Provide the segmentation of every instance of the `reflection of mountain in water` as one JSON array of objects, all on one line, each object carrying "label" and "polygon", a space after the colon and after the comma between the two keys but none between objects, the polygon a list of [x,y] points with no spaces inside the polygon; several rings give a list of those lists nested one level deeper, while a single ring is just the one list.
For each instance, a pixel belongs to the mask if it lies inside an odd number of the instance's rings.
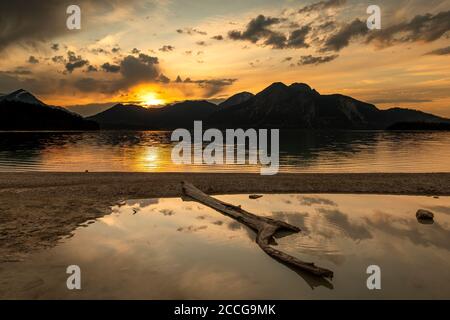
[{"label": "reflection of mountain in water", "polygon": [[[428,132],[416,133],[373,131],[329,131],[287,130],[280,132],[280,161],[281,171],[326,171],[330,172],[345,171],[373,172],[377,167],[373,165],[374,160],[382,171],[397,171],[408,172],[412,170],[417,172],[432,171],[448,171],[448,163],[445,159],[450,155],[446,146],[450,143],[450,135],[444,132]],[[81,155],[100,160],[96,165],[97,170],[109,171],[114,163],[114,169],[127,170],[140,160],[150,164],[153,158],[139,159],[151,149],[160,157],[156,168],[161,171],[173,167],[170,155],[172,145],[170,132],[120,131],[98,131],[96,132],[0,132],[0,169],[5,170],[15,167],[19,169],[23,165],[30,169],[36,166],[46,170],[46,162],[52,160],[52,167],[47,170],[74,171],[92,168],[93,163],[80,156]],[[226,170],[234,170],[247,171],[245,167],[233,167],[229,164]],[[201,170],[224,170],[215,166],[203,166]],[[419,149],[423,150],[423,156],[415,152]]]},{"label": "reflection of mountain in water", "polygon": [[[446,137],[445,133],[442,134],[433,132],[419,132],[415,133],[407,132],[365,131],[323,131],[301,130],[286,130],[280,132],[280,162],[281,166],[299,167],[306,168],[313,168],[318,165],[324,165],[334,169],[338,167],[341,160],[351,162],[356,158],[364,157],[358,160],[362,162],[366,157],[369,162],[377,157],[380,152],[385,157],[383,165],[389,166],[389,161],[407,161],[418,149],[427,150],[436,147],[435,151],[443,147],[446,143],[441,144],[436,142],[435,138],[440,137]],[[427,162],[430,164],[439,159],[430,155]],[[416,167],[419,168],[418,157],[413,157],[410,162],[416,161]],[[391,153],[395,158],[390,157]]]}]

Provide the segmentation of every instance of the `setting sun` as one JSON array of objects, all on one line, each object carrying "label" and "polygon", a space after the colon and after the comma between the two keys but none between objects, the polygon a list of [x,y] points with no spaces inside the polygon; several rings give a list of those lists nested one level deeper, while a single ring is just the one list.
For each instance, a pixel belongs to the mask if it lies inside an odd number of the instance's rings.
[{"label": "setting sun", "polygon": [[158,98],[156,94],[154,92],[150,92],[145,94],[141,96],[142,102],[142,104],[148,106],[155,106],[162,105],[166,102],[162,99]]}]

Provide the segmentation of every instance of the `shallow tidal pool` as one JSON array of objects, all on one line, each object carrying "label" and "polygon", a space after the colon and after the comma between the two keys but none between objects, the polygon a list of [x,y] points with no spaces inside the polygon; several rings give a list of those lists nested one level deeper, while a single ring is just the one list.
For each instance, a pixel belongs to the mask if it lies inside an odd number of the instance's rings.
[{"label": "shallow tidal pool", "polygon": [[[131,200],[112,208],[111,214],[81,226],[69,237],[62,239],[56,247],[35,253],[22,262],[0,264],[0,298],[12,299],[276,299],[386,299],[397,298],[450,299],[450,197],[437,198],[417,196],[284,194],[280,195],[267,195],[255,200],[249,199],[248,195],[234,195],[216,196],[221,200],[237,205],[250,212],[286,221],[301,228],[302,232],[278,238],[278,248],[305,261],[310,261],[334,271],[334,278],[330,280],[320,279],[287,267],[266,255],[255,243],[255,233],[237,222],[199,203],[173,198]],[[68,290],[66,284],[69,275],[65,271],[70,264],[81,268],[81,290]],[[369,290],[366,283],[369,276],[366,272],[369,265],[380,266],[381,290]],[[418,222],[415,216],[417,209],[431,210],[435,215],[433,224],[423,224]]]}]

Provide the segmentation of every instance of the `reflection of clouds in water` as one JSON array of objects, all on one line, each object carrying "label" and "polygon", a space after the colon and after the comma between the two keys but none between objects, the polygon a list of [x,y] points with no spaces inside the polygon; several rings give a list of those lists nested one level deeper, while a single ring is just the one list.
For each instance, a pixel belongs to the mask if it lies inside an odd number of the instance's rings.
[{"label": "reflection of clouds in water", "polygon": [[[337,265],[344,263],[345,258],[335,246],[335,245],[330,239],[336,237],[334,236],[342,236],[342,233],[336,235],[335,231],[329,228],[328,223],[325,222],[323,217],[315,214],[311,214],[307,212],[293,212],[280,211],[276,212],[273,212],[273,218],[284,221],[297,226],[301,229],[300,233],[289,233],[285,238],[283,234],[277,235],[277,242],[295,255],[301,255],[306,253],[310,254],[317,255]],[[280,238],[284,238],[282,242],[279,242]]]},{"label": "reflection of clouds in water", "polygon": [[140,208],[144,208],[149,206],[151,205],[155,205],[159,203],[159,198],[151,198],[153,199],[148,199],[132,200],[128,200],[127,199],[126,204],[130,206],[139,205]]},{"label": "reflection of clouds in water", "polygon": [[444,206],[429,206],[428,209],[430,209],[432,211],[436,211],[441,213],[448,214],[450,215],[450,207]]},{"label": "reflection of clouds in water", "polygon": [[171,216],[175,214],[176,213],[172,210],[168,209],[162,209],[158,211],[163,214],[165,216]]},{"label": "reflection of clouds in water", "polygon": [[[364,225],[360,224],[351,223],[349,220],[347,215],[340,211],[336,209],[332,209],[318,208],[317,211],[323,214],[327,221],[331,223],[333,226],[337,226],[344,234],[348,235],[351,239],[356,240],[361,240],[368,239],[372,238],[372,235]],[[334,236],[326,232],[324,234],[323,230],[316,230],[325,236],[332,237]]]},{"label": "reflection of clouds in water", "polygon": [[309,206],[316,205],[320,205],[337,206],[337,205],[334,201],[327,199],[319,197],[315,197],[299,196],[300,203],[303,205]]},{"label": "reflection of clouds in water", "polygon": [[247,227],[236,221],[231,221],[227,223],[228,230],[237,231],[241,230],[245,231],[245,235],[252,241],[254,241],[256,237],[256,233],[251,229]]},{"label": "reflection of clouds in water", "polygon": [[235,231],[233,230],[237,230],[241,229],[241,225],[240,223],[235,221],[232,221],[228,223],[228,227],[229,229]]},{"label": "reflection of clouds in water", "polygon": [[189,299],[193,299],[207,297],[217,297],[219,291],[220,293],[219,297],[228,298],[236,297],[236,293],[242,296],[255,296],[255,282],[251,279],[243,276],[239,271],[217,270],[206,270],[203,268],[191,268],[191,269],[184,271],[178,284],[179,288],[183,291],[188,292]]},{"label": "reflection of clouds in water", "polygon": [[275,212],[271,212],[274,219],[281,220],[288,223],[296,226],[300,228],[302,232],[306,233],[305,234],[309,232],[307,225],[306,227],[305,219],[310,215],[306,212],[288,212],[279,211]]},{"label": "reflection of clouds in water", "polygon": [[[209,208],[192,203],[185,203],[175,198],[161,199],[157,205],[141,208],[139,200],[122,207],[113,207],[113,211],[120,213],[106,216],[84,229],[77,229],[73,238],[62,243],[56,253],[49,253],[61,259],[54,262],[55,267],[76,261],[80,262],[95,285],[88,291],[84,291],[82,298],[109,298],[113,288],[118,291],[116,298],[174,299],[281,298],[370,298],[370,293],[361,289],[365,284],[365,267],[375,262],[389,269],[389,285],[382,290],[380,298],[444,298],[448,291],[441,283],[447,283],[450,247],[449,199],[434,200],[422,197],[350,195],[320,195],[332,202],[317,200],[317,195],[300,195],[266,195],[259,201],[248,200],[248,195],[229,196],[229,202],[249,207],[249,211],[293,224],[301,228],[301,232],[282,238],[277,237],[278,249],[306,261],[311,261],[335,271],[336,277],[331,284],[281,265],[266,255],[256,246],[254,232],[238,222]],[[422,226],[414,219],[417,208],[428,208],[436,213],[437,224]],[[54,272],[53,267],[49,269],[49,259],[43,259],[41,267],[52,279]],[[310,206],[300,206],[303,196],[313,199]],[[177,214],[168,218],[160,210],[170,210]],[[25,271],[38,272],[35,261]],[[131,215],[132,209],[141,209],[138,215]],[[306,287],[297,275],[303,278],[311,288]],[[62,290],[59,280],[54,288]],[[39,290],[32,289],[28,294],[35,294]],[[327,293],[334,286],[333,295]],[[405,264],[409,269],[405,274]],[[61,291],[64,298],[66,291]]]},{"label": "reflection of clouds in water", "polygon": [[365,218],[367,224],[395,237],[400,237],[409,239],[414,245],[435,246],[446,250],[450,250],[450,230],[436,222],[431,225],[425,225],[419,224],[415,218],[407,219],[398,217],[379,211],[372,216]]},{"label": "reflection of clouds in water", "polygon": [[195,226],[191,225],[186,227],[181,227],[177,229],[177,231],[182,232],[195,232],[206,229],[209,227],[205,225],[199,226]]}]

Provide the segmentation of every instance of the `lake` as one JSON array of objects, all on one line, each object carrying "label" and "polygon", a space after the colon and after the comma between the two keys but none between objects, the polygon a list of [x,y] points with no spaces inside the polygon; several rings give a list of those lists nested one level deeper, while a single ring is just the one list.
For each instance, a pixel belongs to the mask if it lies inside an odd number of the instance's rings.
[{"label": "lake", "polygon": [[[232,219],[196,202],[186,202],[176,198],[130,200],[111,208],[111,214],[82,224],[71,236],[64,237],[56,247],[36,252],[22,262],[11,262],[0,265],[0,298],[55,299],[343,299],[450,299],[450,197],[324,194],[273,194],[252,201],[247,195],[227,195],[217,196],[220,200],[239,205],[250,212],[288,222],[301,228],[301,232],[277,239],[278,249],[304,260],[332,270],[335,276],[332,280],[317,278],[290,268],[276,261],[264,253],[255,242],[255,233]],[[81,290],[68,290],[66,267],[77,264],[81,270]],[[370,264],[380,267],[381,290],[368,290],[367,285],[367,268]],[[434,223],[424,224],[418,222],[414,214],[421,208],[431,210],[435,213]]]},{"label": "lake", "polygon": [[[259,165],[177,165],[171,162],[171,151],[174,144],[170,140],[170,132],[140,131],[101,131],[97,132],[0,132],[0,171],[65,171],[78,172],[87,170],[92,171],[169,172],[181,172],[185,171],[198,172],[259,172]],[[376,131],[281,131],[280,136],[280,172],[450,172],[450,132],[398,132]]]}]

